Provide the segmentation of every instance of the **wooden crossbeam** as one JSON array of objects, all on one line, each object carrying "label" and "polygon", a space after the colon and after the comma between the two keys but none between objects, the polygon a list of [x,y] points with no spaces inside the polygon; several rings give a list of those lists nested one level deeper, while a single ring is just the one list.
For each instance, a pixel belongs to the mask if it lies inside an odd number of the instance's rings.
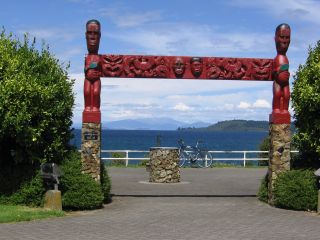
[{"label": "wooden crossbeam", "polygon": [[233,58],[211,57],[198,57],[176,56],[159,56],[137,55],[117,55],[103,54],[105,55],[100,55],[99,68],[101,72],[101,77],[111,77],[115,78],[119,77],[124,78],[160,78],[181,79],[232,80],[247,80],[268,81],[272,81],[272,77],[273,59],[251,58]]}]

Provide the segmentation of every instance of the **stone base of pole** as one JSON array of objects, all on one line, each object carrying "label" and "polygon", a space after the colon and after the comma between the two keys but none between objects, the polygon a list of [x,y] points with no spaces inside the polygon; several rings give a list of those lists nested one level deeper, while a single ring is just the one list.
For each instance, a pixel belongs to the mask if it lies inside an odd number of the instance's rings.
[{"label": "stone base of pole", "polygon": [[180,178],[179,157],[179,149],[172,147],[155,147],[150,149],[150,175],[149,182],[160,183],[176,183],[180,182]]},{"label": "stone base of pole", "polygon": [[101,161],[101,123],[82,123],[82,140],[81,151],[82,173],[89,174],[96,181],[100,182],[101,168],[100,169]]},{"label": "stone base of pole", "polygon": [[45,193],[44,208],[52,210],[57,210],[62,211],[62,207],[61,192],[58,190],[49,190]]},{"label": "stone base of pole", "polygon": [[290,153],[291,135],[290,124],[274,124],[270,123],[269,127],[270,145],[269,156],[268,179],[268,200],[269,204],[274,205],[274,194],[273,196],[274,183],[278,176],[282,173],[286,171],[290,170]]}]

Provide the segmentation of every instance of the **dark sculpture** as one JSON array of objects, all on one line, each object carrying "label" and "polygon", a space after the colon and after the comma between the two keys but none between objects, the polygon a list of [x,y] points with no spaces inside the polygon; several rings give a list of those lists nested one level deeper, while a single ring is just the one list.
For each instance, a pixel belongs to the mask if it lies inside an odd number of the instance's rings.
[{"label": "dark sculpture", "polygon": [[281,24],[276,28],[275,35],[275,40],[277,52],[277,55],[274,60],[273,65],[273,73],[272,71],[274,81],[273,86],[273,108],[270,121],[274,123],[290,123],[290,115],[288,111],[290,97],[289,80],[290,75],[289,70],[289,62],[286,53],[290,44],[290,36],[291,32],[289,24]]},{"label": "dark sculpture", "polygon": [[99,21],[95,20],[89,20],[86,25],[86,40],[87,44],[88,54],[85,59],[85,69],[84,92],[84,98],[85,108],[83,114],[83,122],[101,122],[100,103],[101,81],[100,82],[101,70],[101,64],[100,57],[98,53],[99,46],[101,34],[101,29]]}]

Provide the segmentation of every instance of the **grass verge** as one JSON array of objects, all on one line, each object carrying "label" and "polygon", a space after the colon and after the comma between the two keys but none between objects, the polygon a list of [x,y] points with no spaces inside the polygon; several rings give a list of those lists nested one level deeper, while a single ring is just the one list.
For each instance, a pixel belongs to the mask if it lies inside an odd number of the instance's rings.
[{"label": "grass verge", "polygon": [[29,221],[39,219],[54,217],[60,217],[65,215],[66,214],[62,211],[58,211],[48,210],[40,208],[32,208],[24,206],[12,205],[0,205],[0,223],[16,222],[23,221]]}]

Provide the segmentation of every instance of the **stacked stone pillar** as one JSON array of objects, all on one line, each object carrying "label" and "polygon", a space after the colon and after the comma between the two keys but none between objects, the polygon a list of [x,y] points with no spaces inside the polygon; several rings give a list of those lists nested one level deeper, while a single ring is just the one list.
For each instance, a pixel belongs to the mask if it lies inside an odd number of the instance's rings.
[{"label": "stacked stone pillar", "polygon": [[278,176],[282,173],[290,170],[290,151],[291,135],[290,124],[275,124],[271,122],[269,126],[270,146],[269,154],[268,183],[268,194],[269,198],[268,200],[269,204],[274,205],[274,196],[273,192],[274,188],[274,183]]},{"label": "stacked stone pillar", "polygon": [[171,147],[156,147],[154,148],[150,148],[150,176],[149,181],[155,183],[176,183],[180,182],[180,178],[179,157],[179,149]]},{"label": "stacked stone pillar", "polygon": [[82,123],[82,135],[81,156],[82,168],[82,172],[91,176],[96,181],[100,182],[101,168],[100,169],[101,162],[100,158],[101,152],[101,123]]}]

